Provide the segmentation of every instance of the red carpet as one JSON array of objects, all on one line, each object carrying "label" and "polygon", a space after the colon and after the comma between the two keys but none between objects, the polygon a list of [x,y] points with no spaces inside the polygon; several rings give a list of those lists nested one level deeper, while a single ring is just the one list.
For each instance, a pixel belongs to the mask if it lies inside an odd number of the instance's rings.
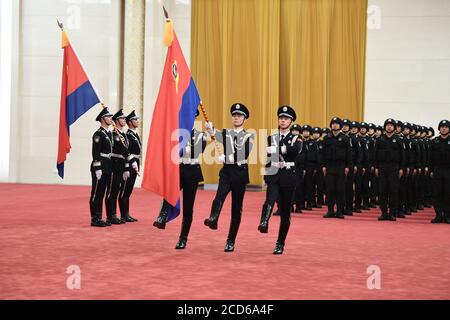
[{"label": "red carpet", "polygon": [[[203,226],[203,219],[208,216],[214,191],[199,191],[194,212],[194,222],[187,248],[183,251],[174,250],[178,235],[181,219],[171,222],[166,230],[158,230],[151,225],[160,206],[159,198],[144,190],[137,190],[132,200],[132,213],[141,222],[101,229],[91,228],[89,224],[88,199],[90,190],[86,187],[0,184],[1,221],[0,228],[0,299],[450,299],[450,225],[433,225],[429,223],[433,215],[431,208],[397,222],[378,222],[379,209],[342,220],[322,218],[324,209],[293,216],[284,256],[273,256],[272,252],[276,238],[279,218],[272,218],[268,236],[256,231],[265,192],[250,192],[246,194],[243,217],[235,252],[230,254],[223,252],[230,219],[230,200],[225,204],[218,231],[213,231]],[[81,267],[81,290],[66,289],[66,268],[72,264]],[[381,267],[381,290],[368,290],[366,283],[369,275],[365,272],[370,264]]]}]

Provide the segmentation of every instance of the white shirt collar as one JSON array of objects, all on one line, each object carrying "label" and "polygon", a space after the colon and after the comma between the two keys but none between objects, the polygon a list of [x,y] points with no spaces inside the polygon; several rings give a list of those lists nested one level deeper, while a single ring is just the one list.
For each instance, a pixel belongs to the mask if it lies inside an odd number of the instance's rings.
[{"label": "white shirt collar", "polygon": [[244,129],[242,127],[237,129],[233,128],[233,130],[234,132],[239,133]]}]

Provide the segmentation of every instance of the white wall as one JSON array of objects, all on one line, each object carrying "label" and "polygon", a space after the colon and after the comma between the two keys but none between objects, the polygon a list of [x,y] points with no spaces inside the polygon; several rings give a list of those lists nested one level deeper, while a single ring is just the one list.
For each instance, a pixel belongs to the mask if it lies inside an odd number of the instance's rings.
[{"label": "white wall", "polygon": [[369,5],[378,6],[381,11],[380,29],[368,29],[367,52],[365,121],[382,124],[387,117],[391,117],[436,128],[439,121],[444,118],[450,118],[450,0],[369,0]]},{"label": "white wall", "polygon": [[112,112],[118,109],[119,68],[120,0],[21,0],[20,24],[21,28],[20,38],[20,62],[18,103],[12,107],[16,120],[14,124],[15,134],[12,142],[16,147],[16,167],[9,180],[20,182],[38,183],[90,184],[89,166],[91,161],[91,136],[98,126],[94,119],[100,110],[100,106],[94,107],[71,127],[71,141],[72,149],[65,164],[65,179],[61,181],[56,172],[56,166],[63,52],[61,48],[61,34],[55,20],[59,18],[64,22],[72,44],[97,90]]}]

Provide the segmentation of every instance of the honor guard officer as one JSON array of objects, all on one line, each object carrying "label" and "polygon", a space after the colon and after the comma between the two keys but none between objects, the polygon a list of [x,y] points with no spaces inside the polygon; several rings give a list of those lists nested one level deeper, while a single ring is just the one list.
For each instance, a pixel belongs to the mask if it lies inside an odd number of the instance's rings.
[{"label": "honor guard officer", "polygon": [[[324,186],[325,182],[321,166],[322,165],[322,161],[318,164],[316,169],[316,173],[314,181],[314,190],[315,190],[314,194],[316,203],[318,208],[322,208],[325,202],[324,199],[324,190],[325,190]],[[318,155],[319,159],[323,159],[323,140],[321,139],[322,135],[322,129],[319,127],[314,127],[312,137],[316,141],[318,150]]]},{"label": "honor guard officer", "polygon": [[[324,216],[324,218],[330,218],[335,217],[343,219],[345,215],[343,215],[345,203],[345,180],[351,167],[353,167],[351,145],[350,139],[341,132],[342,124],[342,119],[335,117],[331,120],[330,125],[332,132],[327,135],[324,139],[324,153],[322,169],[325,177],[326,185],[328,211]],[[334,206],[337,205],[337,211],[334,213]]]},{"label": "honor guard officer", "polygon": [[315,198],[314,185],[314,178],[317,172],[317,169],[321,162],[320,156],[318,150],[318,146],[316,142],[312,137],[312,133],[313,131],[312,127],[308,125],[304,125],[302,128],[303,138],[304,136],[304,141],[302,150],[304,150],[306,154],[305,171],[304,183],[305,189],[305,198],[307,204],[305,210],[312,210],[313,207],[317,207],[317,203]]},{"label": "honor guard officer", "polygon": [[204,224],[213,230],[217,229],[219,218],[223,204],[229,192],[231,191],[232,197],[231,222],[226,245],[224,251],[229,252],[234,251],[236,238],[241,221],[243,201],[247,184],[249,183],[248,165],[247,160],[252,148],[254,139],[254,135],[245,131],[243,127],[245,120],[249,118],[250,113],[246,106],[240,103],[236,103],[231,106],[230,112],[232,117],[233,129],[224,129],[218,133],[211,123],[207,123],[207,129],[209,134],[215,137],[217,141],[223,144],[224,154],[219,156],[219,161],[224,164],[219,174],[219,186],[214,200],[213,201],[209,218],[205,219]]},{"label": "honor guard officer", "polygon": [[405,148],[405,165],[407,169],[406,182],[405,189],[406,196],[405,200],[404,213],[406,215],[411,215],[413,205],[414,201],[414,192],[411,191],[414,189],[414,172],[416,164],[416,152],[414,151],[413,142],[411,138],[411,134],[412,124],[405,122],[403,124],[403,140]]},{"label": "honor guard officer", "polygon": [[135,182],[141,167],[141,157],[142,147],[141,140],[137,131],[139,124],[139,119],[133,110],[125,119],[128,126],[128,130],[126,133],[128,144],[128,148],[131,158],[132,158],[130,162],[131,164],[130,176],[121,186],[119,198],[119,206],[121,214],[121,219],[122,223],[131,222],[137,222],[138,220],[132,217],[129,212],[130,206],[130,197],[134,188]]},{"label": "honor guard officer", "polygon": [[[200,156],[206,147],[206,136],[204,132],[196,130],[194,127],[189,136],[190,141],[183,150],[180,160],[180,188],[183,190],[182,205],[183,214],[181,230],[178,243],[176,245],[175,249],[185,249],[193,219],[193,210],[199,182],[204,180],[200,164]],[[165,228],[170,206],[168,202],[164,200],[158,217],[153,225],[160,229],[165,229]],[[200,116],[197,109],[196,117]]]},{"label": "honor guard officer", "polygon": [[[294,198],[295,209],[291,211],[293,211],[296,213],[302,213],[302,211],[305,207],[305,188],[304,184],[305,154],[303,154],[300,151],[295,160],[296,172],[296,182]],[[293,135],[298,137],[298,139],[301,139],[301,126],[298,124],[293,124],[290,130]],[[279,210],[277,210],[277,215],[279,215]]]},{"label": "honor guard officer", "polygon": [[278,238],[275,247],[274,254],[282,254],[284,250],[285,242],[290,225],[290,221],[291,207],[295,189],[296,181],[292,178],[296,176],[295,161],[301,149],[302,144],[298,137],[294,135],[290,132],[291,123],[296,120],[296,114],[293,108],[289,106],[282,106],[277,110],[279,131],[275,134],[269,136],[267,140],[268,144],[267,150],[268,162],[266,166],[264,179],[267,185],[266,199],[262,209],[260,224],[257,229],[262,233],[267,233],[269,221],[274,203],[278,198],[281,222],[280,223]]},{"label": "honor guard officer", "polygon": [[[433,195],[430,173],[430,169],[427,175],[426,174],[425,189],[425,202],[424,206],[428,208],[432,207],[433,200],[432,193]],[[428,159],[428,167],[430,166],[431,162],[431,145],[434,135],[434,130],[432,127],[428,127],[429,128],[426,128],[427,132],[426,135],[426,139]]]},{"label": "honor guard officer", "polygon": [[379,177],[379,188],[380,204],[382,215],[377,219],[381,221],[386,220],[395,221],[398,208],[399,179],[403,174],[403,169],[405,165],[405,159],[404,146],[401,141],[395,133],[396,120],[390,118],[385,121],[384,126],[385,133],[376,141],[374,162],[375,166],[375,175]]},{"label": "honor guard officer", "polygon": [[108,128],[112,123],[112,114],[104,107],[95,120],[101,122],[101,127],[93,134],[92,151],[93,160],[90,168],[92,180],[92,186],[89,204],[90,204],[91,226],[96,227],[105,227],[111,225],[102,221],[102,211],[103,201],[105,194],[106,187],[110,184],[112,166],[110,158],[112,151],[112,135]]},{"label": "honor guard officer", "polygon": [[106,204],[108,222],[112,224],[122,224],[126,222],[124,219],[118,219],[116,215],[118,195],[123,183],[125,183],[130,176],[130,163],[133,159],[128,149],[128,139],[125,130],[126,121],[125,120],[126,116],[123,114],[123,110],[121,109],[113,116],[113,120],[115,123],[115,127],[112,133],[113,139],[113,151],[111,155],[112,165],[111,182],[107,189]]},{"label": "honor guard officer", "polygon": [[440,135],[434,138],[431,144],[430,157],[430,175],[432,179],[434,203],[434,209],[437,216],[430,222],[435,223],[442,223],[440,222],[450,223],[450,133],[450,120],[443,120],[439,123],[438,128]]},{"label": "honor guard officer", "polygon": [[398,138],[401,143],[404,150],[405,158],[405,165],[402,176],[399,180],[399,203],[397,213],[397,218],[405,218],[406,197],[407,197],[406,191],[407,189],[407,179],[410,172],[409,163],[409,153],[410,151],[408,142],[403,135],[404,125],[402,121],[396,119],[396,130],[395,132]]},{"label": "honor guard officer", "polygon": [[345,184],[345,204],[344,215],[352,216],[354,208],[353,206],[355,193],[354,188],[355,180],[358,172],[358,168],[360,168],[362,160],[361,155],[361,146],[358,137],[351,132],[353,124],[349,119],[344,119],[343,122],[342,131],[350,140],[352,147],[352,161],[354,166],[349,170]]}]

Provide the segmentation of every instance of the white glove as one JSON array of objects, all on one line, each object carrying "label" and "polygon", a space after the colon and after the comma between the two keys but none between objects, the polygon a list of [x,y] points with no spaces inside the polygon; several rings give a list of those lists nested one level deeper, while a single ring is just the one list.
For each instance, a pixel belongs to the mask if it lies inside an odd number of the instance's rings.
[{"label": "white glove", "polygon": [[267,146],[267,153],[269,154],[273,154],[277,152],[277,147],[273,146],[269,146],[268,148]]},{"label": "white glove", "polygon": [[212,122],[206,122],[205,126],[207,130],[208,133],[212,136],[216,135],[215,134],[215,130]]},{"label": "white glove", "polygon": [[191,146],[189,145],[188,144],[185,148],[185,155],[190,155],[191,153]]},{"label": "white glove", "polygon": [[286,154],[287,152],[287,148],[284,144],[282,147],[281,145],[281,152],[282,154]]},{"label": "white glove", "polygon": [[126,181],[127,181],[127,180],[130,176],[130,172],[129,171],[125,171],[123,174],[123,180]]},{"label": "white glove", "polygon": [[98,181],[99,180],[100,180],[102,176],[102,170],[96,170],[95,173]]},{"label": "white glove", "polygon": [[220,155],[218,158],[220,163],[224,164],[225,162],[225,155]]},{"label": "white glove", "polygon": [[138,167],[137,162],[133,162],[132,164],[132,168],[136,171],[138,171]]}]

